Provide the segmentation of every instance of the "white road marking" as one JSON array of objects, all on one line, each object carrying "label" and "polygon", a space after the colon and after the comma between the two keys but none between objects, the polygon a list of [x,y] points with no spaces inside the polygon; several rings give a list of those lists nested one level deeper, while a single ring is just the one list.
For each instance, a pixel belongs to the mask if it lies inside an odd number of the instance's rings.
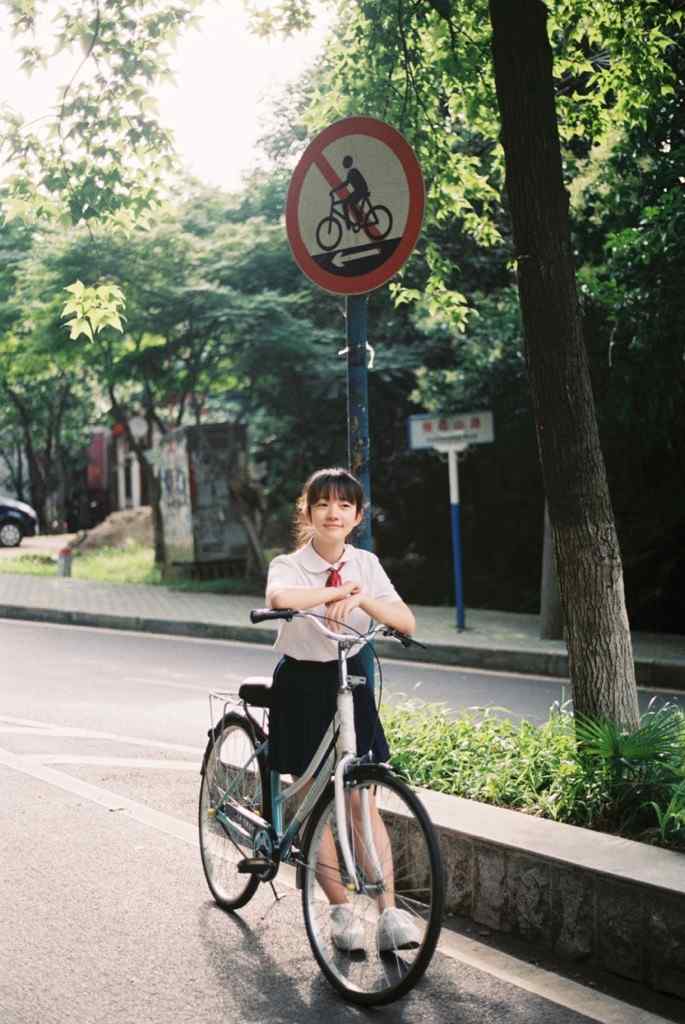
[{"label": "white road marking", "polygon": [[152,747],[200,756],[204,753],[204,748],[180,744],[169,743],[158,739],[135,737],[104,732],[96,730],[72,727],[49,723],[32,722],[21,719],[15,719],[10,716],[0,715],[0,723],[4,722],[10,725],[28,725],[37,729],[39,734],[54,737],[97,739],[126,744]]},{"label": "white road marking", "polygon": [[[125,676],[123,680],[126,683],[133,683],[142,684],[148,686],[160,686],[174,689],[185,690],[191,690],[208,694],[210,687],[206,684],[199,685],[188,682],[178,682],[167,679],[131,676]],[[220,682],[241,684],[249,673],[235,674],[237,673],[224,673],[221,677]]]},{"label": "white road marking", "polygon": [[50,730],[55,727],[52,724],[39,721],[20,718],[0,714],[0,722],[7,722],[16,725],[20,725],[36,729]]},{"label": "white road marking", "polygon": [[24,726],[0,726],[0,734],[6,734],[29,735],[33,736],[38,735],[52,735],[52,730],[48,729],[38,729],[34,727]]},{"label": "white road marking", "polygon": [[188,760],[173,760],[142,758],[112,757],[92,755],[43,754],[32,754],[28,755],[18,755],[27,762],[49,765],[64,765],[135,769],[162,769],[174,771],[191,771],[199,773],[199,763],[198,759]]},{"label": "white road marking", "polygon": [[88,800],[111,811],[120,812],[133,820],[190,843],[197,844],[197,827],[103,788],[86,782],[50,767],[38,764],[34,761],[0,748],[0,764]]},{"label": "white road marking", "polygon": [[439,946],[441,952],[459,961],[475,967],[500,979],[603,1024],[673,1024],[667,1019],[641,1008],[632,1006],[615,998],[497,950],[462,935],[443,929]]}]

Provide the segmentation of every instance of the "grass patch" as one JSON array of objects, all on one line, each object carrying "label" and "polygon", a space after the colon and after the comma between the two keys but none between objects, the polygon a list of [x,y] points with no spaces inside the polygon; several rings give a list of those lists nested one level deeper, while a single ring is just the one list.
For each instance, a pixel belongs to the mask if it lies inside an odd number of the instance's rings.
[{"label": "grass patch", "polygon": [[108,583],[124,584],[128,583],[157,585],[161,583],[161,572],[154,562],[154,553],[152,548],[138,544],[131,544],[123,548],[113,548],[105,547],[75,555],[72,562],[72,577],[77,579]]},{"label": "grass patch", "polygon": [[40,555],[32,555],[30,556],[23,556],[14,558],[0,559],[0,573],[28,575],[53,576],[56,574],[56,562],[52,557]]},{"label": "grass patch", "polygon": [[576,742],[576,721],[569,711],[555,706],[547,722],[540,726],[498,717],[489,709],[477,709],[452,718],[444,706],[409,704],[383,706],[382,719],[392,754],[391,763],[411,784],[583,827],[616,834],[685,852],[685,713],[670,706],[643,716],[642,734],[649,725],[666,726],[672,740],[630,759],[622,750],[609,754]]},{"label": "grass patch", "polygon": [[[131,544],[123,548],[102,548],[91,551],[82,552],[75,551],[72,560],[72,577],[76,579],[110,583],[140,583],[157,584],[161,582],[161,574],[154,564],[154,554],[152,548],[138,544]],[[26,555],[0,561],[0,572],[15,574],[49,576],[57,576],[57,557],[48,555]]]},{"label": "grass patch", "polygon": [[[153,547],[130,542],[123,548],[105,547],[94,550],[81,552],[75,551],[72,561],[72,578],[105,583],[158,585],[185,592],[224,594],[251,595],[264,599],[264,582],[259,579],[247,579],[239,577],[198,580],[191,579],[163,580],[159,567],[155,565]],[[57,558],[47,555],[29,555],[0,560],[0,572],[46,576],[57,576]]]}]

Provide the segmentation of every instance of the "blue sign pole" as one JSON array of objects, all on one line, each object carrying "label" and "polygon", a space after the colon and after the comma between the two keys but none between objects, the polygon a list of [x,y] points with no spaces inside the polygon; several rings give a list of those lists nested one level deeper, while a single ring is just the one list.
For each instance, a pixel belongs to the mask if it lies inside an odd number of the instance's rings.
[{"label": "blue sign pole", "polygon": [[465,612],[463,592],[462,561],[461,526],[458,474],[458,454],[461,446],[450,445],[447,452],[448,456],[450,499],[451,524],[456,606],[456,626],[459,631],[463,631],[465,627]]},{"label": "blue sign pole", "polygon": [[372,550],[371,493],[369,450],[369,427],[367,361],[367,347],[368,295],[347,295],[346,302],[347,375],[348,387],[348,463],[350,471],[359,479],[363,487],[368,507],[366,514],[355,535],[355,545],[366,550]]},{"label": "blue sign pole", "polygon": [[[347,378],[348,388],[348,465],[350,470],[361,482],[367,502],[367,509],[363,520],[355,532],[354,541],[356,546],[369,551],[373,550],[371,510],[370,447],[369,434],[367,351],[368,315],[368,295],[347,295],[346,302]],[[375,691],[375,663],[370,645],[366,645],[360,653],[364,672],[373,697]]]}]

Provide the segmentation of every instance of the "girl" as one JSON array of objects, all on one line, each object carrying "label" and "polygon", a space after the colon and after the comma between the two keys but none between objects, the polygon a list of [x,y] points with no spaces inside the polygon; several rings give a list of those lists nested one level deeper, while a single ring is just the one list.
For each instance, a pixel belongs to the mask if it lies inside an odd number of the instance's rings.
[{"label": "girl", "polygon": [[[415,616],[398,595],[375,554],[346,544],[349,534],[362,521],[364,496],[360,482],[344,468],[330,468],[317,471],[306,482],[297,506],[296,535],[297,549],[270,562],[266,596],[269,607],[308,610],[325,616],[329,629],[344,632],[346,625],[365,633],[372,618],[408,635],[415,631]],[[305,618],[281,623],[275,646],[283,655],[274,672],[270,720],[270,759],[273,767],[283,774],[301,775],[312,758],[335,713],[338,679],[337,646]],[[348,660],[350,674],[366,676],[368,685],[353,689],[355,720],[359,756],[370,752],[374,761],[387,761],[390,751],[374,705],[372,684],[367,675],[362,657],[358,654]],[[347,893],[339,878],[330,873],[320,881],[331,904],[331,936],[337,947],[351,952],[362,949],[362,930],[347,904]],[[391,879],[379,904],[378,942],[381,951],[415,946],[419,938],[410,916],[394,907]],[[375,810],[373,826],[377,849],[389,850],[389,842],[380,816]],[[333,837],[326,839],[328,856],[335,860]]]}]

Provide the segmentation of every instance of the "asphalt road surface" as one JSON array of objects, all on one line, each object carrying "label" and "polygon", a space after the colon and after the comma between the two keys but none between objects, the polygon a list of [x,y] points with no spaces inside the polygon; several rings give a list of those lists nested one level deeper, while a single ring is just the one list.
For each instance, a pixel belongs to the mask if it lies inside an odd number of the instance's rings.
[{"label": "asphalt road surface", "polygon": [[[148,636],[0,620],[0,1024],[253,1024],[313,1024],[324,1018],[333,1024],[364,1019],[370,1014],[342,1003],[318,972],[304,933],[298,895],[279,877],[277,903],[266,886],[239,915],[226,915],[213,904],[200,869],[195,827],[199,762],[208,724],[207,692],[210,687],[232,687],[247,674],[265,674],[275,661],[272,652],[247,645]],[[450,927],[422,984],[401,1002],[372,1015],[389,1022],[444,1024],[579,1024],[596,1020],[612,1024],[654,1024],[675,1014],[661,1003],[635,1009],[624,998],[581,983],[496,948],[475,930]],[[388,663],[388,689],[409,691],[420,680],[424,696],[454,694],[453,707],[498,701],[504,691],[521,714],[537,693],[540,708],[560,697],[555,683]]]}]

